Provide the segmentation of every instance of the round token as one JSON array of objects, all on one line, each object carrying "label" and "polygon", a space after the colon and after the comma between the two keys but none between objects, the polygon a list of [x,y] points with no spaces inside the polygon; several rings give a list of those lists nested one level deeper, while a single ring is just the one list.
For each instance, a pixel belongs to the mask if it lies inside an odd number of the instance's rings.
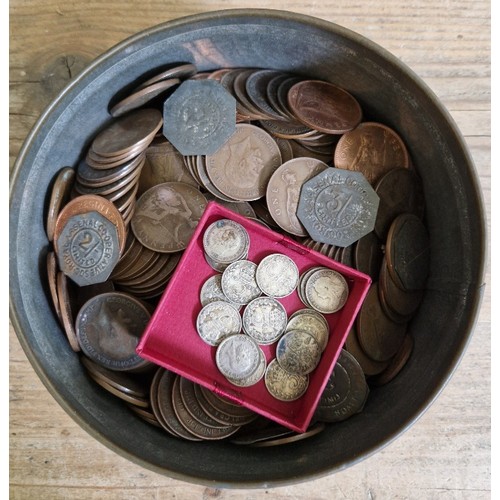
[{"label": "round token", "polygon": [[267,115],[271,119],[283,120],[282,114],[278,113],[271,105],[267,97],[267,87],[271,79],[282,74],[281,72],[273,70],[265,69],[263,70],[257,70],[250,74],[246,80],[245,85],[246,93],[252,104],[256,106],[258,110]]},{"label": "round token", "polygon": [[58,215],[61,209],[69,199],[75,178],[75,170],[70,167],[64,167],[58,174],[54,183],[51,194],[47,216],[47,222],[46,229],[47,237],[50,242],[54,239],[55,226]]},{"label": "round token", "polygon": [[376,375],[384,371],[388,365],[389,361],[381,362],[373,360],[365,354],[359,343],[355,327],[352,327],[347,337],[344,345],[344,349],[354,356],[357,361],[360,365],[365,375],[370,376]]},{"label": "round token", "polygon": [[258,369],[261,362],[261,350],[255,341],[246,335],[238,334],[225,338],[219,345],[216,352],[216,364],[220,372],[231,381],[240,381],[246,379],[255,373]]},{"label": "round token", "polygon": [[235,334],[240,334],[242,322],[238,310],[229,303],[225,301],[214,301],[203,307],[197,317],[196,323],[196,327],[199,335],[202,340],[209,345],[213,346],[217,346],[226,338]]},{"label": "round token", "polygon": [[285,332],[287,321],[287,315],[283,305],[273,298],[269,297],[259,297],[250,302],[246,307],[243,314],[243,330],[259,344],[266,345],[274,343]]},{"label": "round token", "polygon": [[346,279],[339,273],[331,269],[324,268],[314,271],[308,278],[305,288],[305,297],[312,308],[324,314],[328,314],[336,312],[344,306],[347,300],[349,292],[349,288]]},{"label": "round token", "polygon": [[290,330],[282,336],[278,342],[276,349],[276,358],[281,367],[293,374],[304,375],[311,373],[317,366],[321,358],[321,348],[313,336],[306,332],[299,330]]},{"label": "round token", "polygon": [[392,357],[386,369],[375,377],[372,377],[369,381],[371,385],[379,386],[387,384],[399,374],[406,364],[411,355],[413,348],[413,339],[410,334],[406,334],[403,342],[400,348],[393,358]]},{"label": "round token", "polygon": [[221,287],[224,294],[230,302],[243,305],[247,304],[262,294],[261,290],[257,284],[256,279],[256,273],[257,265],[253,262],[246,260],[239,260],[232,263],[224,270],[221,281]]},{"label": "round token", "polygon": [[290,295],[296,289],[299,278],[299,272],[296,264],[291,258],[283,254],[276,253],[267,256],[258,264],[255,277],[258,285],[263,293],[271,297],[281,298]]},{"label": "round token", "polygon": [[273,397],[281,401],[289,402],[299,399],[307,390],[309,383],[309,375],[297,375],[288,372],[281,367],[276,359],[270,362],[266,370],[265,377],[265,384],[268,391]]}]

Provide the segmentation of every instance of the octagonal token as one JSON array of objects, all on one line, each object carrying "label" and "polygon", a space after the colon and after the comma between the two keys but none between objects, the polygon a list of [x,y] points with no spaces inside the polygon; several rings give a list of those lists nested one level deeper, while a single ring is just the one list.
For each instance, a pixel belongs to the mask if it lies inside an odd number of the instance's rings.
[{"label": "octagonal token", "polygon": [[235,132],[236,118],[236,102],[233,96],[227,92],[221,84],[214,80],[186,80],[178,88],[164,103],[164,115],[163,134],[182,155],[205,155],[214,154],[229,138]]},{"label": "octagonal token", "polygon": [[333,168],[328,168],[305,183],[301,190],[297,212],[297,216],[313,240],[342,247],[350,245],[373,230],[379,203],[379,198],[362,173]]}]

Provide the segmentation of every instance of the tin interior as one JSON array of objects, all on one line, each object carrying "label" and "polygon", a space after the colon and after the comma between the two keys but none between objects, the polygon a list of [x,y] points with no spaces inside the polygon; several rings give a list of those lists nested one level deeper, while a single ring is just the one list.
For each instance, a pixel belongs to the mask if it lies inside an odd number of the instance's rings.
[{"label": "tin interior", "polygon": [[[232,10],[192,16],[160,25],[127,39],[92,63],[46,110],[27,139],[18,158],[11,184],[10,225],[10,283],[11,317],[22,346],[44,384],[60,404],[84,429],[110,448],[145,467],[175,478],[220,487],[268,487],[308,480],[343,469],[377,451],[409,427],[422,414],[443,387],[457,365],[471,335],[481,299],[485,245],[483,205],[474,167],[456,126],[431,91],[410,70],[383,49],[356,34],[330,23],[288,12],[257,10]],[[108,103],[115,94],[145,75],[151,75],[165,63],[194,62],[200,71],[223,67],[263,67],[290,71],[312,78],[329,80],[351,92],[359,101],[367,119],[380,121],[398,131],[407,145],[414,165],[423,180],[427,211],[426,218],[431,244],[431,266],[425,298],[409,329],[415,340],[414,351],[405,369],[389,385],[373,389],[363,412],[309,439],[280,447],[253,449],[225,443],[194,443],[181,441],[140,420],[118,400],[101,389],[88,378],[75,353],[70,348],[53,312],[46,277],[45,261],[49,245],[44,231],[48,193],[57,172],[64,166],[76,166],[93,136],[109,121]]]}]

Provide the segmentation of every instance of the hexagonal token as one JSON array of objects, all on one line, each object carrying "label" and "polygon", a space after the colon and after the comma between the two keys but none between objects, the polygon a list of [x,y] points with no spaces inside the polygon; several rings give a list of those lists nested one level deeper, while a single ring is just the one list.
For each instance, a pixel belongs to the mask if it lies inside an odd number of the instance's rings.
[{"label": "hexagonal token", "polygon": [[99,213],[94,211],[73,216],[68,219],[56,241],[57,253],[60,268],[62,272],[80,286],[83,286],[106,281],[110,275],[119,258],[120,251],[117,227],[109,220]]},{"label": "hexagonal token", "polygon": [[302,188],[298,205],[297,216],[313,239],[323,243],[345,247],[353,243],[373,230],[379,203],[379,198],[362,173],[333,168],[328,168],[305,183]]},{"label": "hexagonal token", "polygon": [[235,132],[236,118],[236,100],[216,80],[186,80],[179,87],[164,103],[164,114],[163,135],[184,155],[206,155],[215,153],[229,138]]}]

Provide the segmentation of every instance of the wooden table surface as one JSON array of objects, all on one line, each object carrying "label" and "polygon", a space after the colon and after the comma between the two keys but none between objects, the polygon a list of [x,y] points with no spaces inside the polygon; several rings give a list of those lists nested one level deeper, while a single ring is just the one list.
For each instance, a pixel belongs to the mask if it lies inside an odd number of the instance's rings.
[{"label": "wooden table surface", "polygon": [[[466,499],[490,498],[490,274],[488,265],[484,301],[471,343],[457,371],[436,402],[412,428],[382,451],[345,471],[314,481],[267,490],[218,490],[190,484],[153,473],[122,458],[88,435],[59,406],[41,383],[27,359],[11,326],[10,332],[10,494],[12,499],[151,499],[261,498],[362,499],[413,498]],[[489,227],[490,219],[490,5],[487,0],[349,0],[246,2],[216,0],[177,2],[166,0],[66,1],[10,0],[10,165],[11,169],[25,137],[39,115],[63,87],[97,56],[126,37],[161,22],[191,14],[228,8],[275,8],[308,14],[340,24],[365,36],[392,52],[423,78],[445,105],[461,129],[475,162],[483,191]]]}]

